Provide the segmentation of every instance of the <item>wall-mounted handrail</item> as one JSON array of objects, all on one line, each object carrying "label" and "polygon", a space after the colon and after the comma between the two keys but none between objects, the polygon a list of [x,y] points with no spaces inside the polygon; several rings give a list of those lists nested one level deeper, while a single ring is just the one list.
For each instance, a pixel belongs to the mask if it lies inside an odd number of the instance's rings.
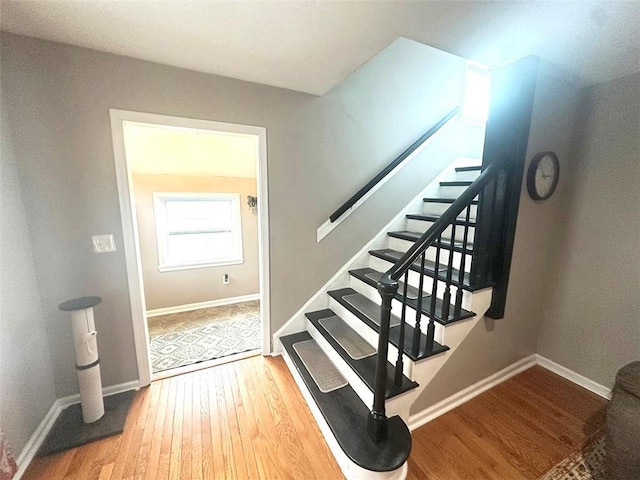
[{"label": "wall-mounted handrail", "polygon": [[[422,266],[416,303],[416,317],[409,349],[416,358],[423,352],[432,351],[434,346],[435,318],[439,318],[445,322],[461,314],[462,306],[462,288],[465,283],[466,256],[470,253],[469,230],[471,210],[477,197],[484,198],[491,202],[491,210],[497,212],[505,208],[504,195],[496,195],[496,191],[505,189],[510,167],[509,158],[505,157],[488,165],[479,176],[452,204],[390,269],[384,273],[377,286],[382,299],[378,348],[377,369],[375,378],[373,407],[368,420],[368,431],[374,441],[381,441],[386,433],[385,394],[387,379],[387,347],[390,335],[390,319],[392,302],[395,297],[401,301],[402,306],[398,337],[398,358],[395,365],[394,382],[398,385],[402,379],[406,311],[408,300],[407,293],[408,273],[418,260]],[[436,249],[433,270],[433,280],[428,292],[423,291],[424,269],[427,250],[430,246]],[[482,278],[469,278],[470,282],[484,283],[492,279],[491,253],[489,253]],[[420,326],[423,313],[423,298],[428,300],[427,310],[429,319],[426,331],[426,337],[422,334]],[[441,303],[437,298],[438,283],[444,278],[445,285]],[[404,290],[398,298],[399,279],[403,277]],[[456,239],[456,228],[461,228],[461,242]],[[454,301],[453,312],[450,307],[452,297]],[[455,253],[461,256],[454,262]],[[457,290],[452,296],[452,287]]]},{"label": "wall-mounted handrail", "polygon": [[333,213],[328,217],[331,223],[335,222],[361,199],[382,180],[426,142],[430,138],[435,134],[451,120],[457,115],[460,109],[459,107],[455,107],[418,139],[400,155],[389,164],[376,175],[364,186],[360,189]]}]

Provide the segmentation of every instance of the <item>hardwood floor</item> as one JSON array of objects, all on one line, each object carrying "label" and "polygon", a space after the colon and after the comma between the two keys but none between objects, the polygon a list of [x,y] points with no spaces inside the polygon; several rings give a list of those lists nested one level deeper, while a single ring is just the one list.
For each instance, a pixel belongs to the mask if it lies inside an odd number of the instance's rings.
[{"label": "hardwood floor", "polygon": [[536,366],[516,376],[429,423],[413,432],[413,447],[409,463],[409,479],[432,480],[486,479],[505,480],[537,479],[572,452],[578,450],[604,430],[606,400],[540,367]]},{"label": "hardwood floor", "polygon": [[[33,460],[23,479],[96,479],[100,480],[141,479],[340,479],[342,475],[282,358],[253,358],[155,382],[136,396],[122,434],[55,455]],[[534,367],[413,432],[413,448],[409,462],[409,478],[447,480],[474,479],[536,479],[569,453],[582,445],[602,428],[606,401],[539,367]]]}]

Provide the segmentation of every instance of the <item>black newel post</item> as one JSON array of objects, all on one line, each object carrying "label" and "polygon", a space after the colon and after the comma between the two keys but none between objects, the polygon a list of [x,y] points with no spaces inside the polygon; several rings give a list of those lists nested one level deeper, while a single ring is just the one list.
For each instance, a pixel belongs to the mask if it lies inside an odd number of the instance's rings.
[{"label": "black newel post", "polygon": [[367,421],[367,431],[371,439],[377,443],[387,439],[388,435],[388,421],[385,411],[386,383],[386,368],[388,349],[390,319],[391,313],[391,305],[398,288],[398,283],[385,274],[377,285],[382,298],[380,326],[374,392],[374,404]]}]

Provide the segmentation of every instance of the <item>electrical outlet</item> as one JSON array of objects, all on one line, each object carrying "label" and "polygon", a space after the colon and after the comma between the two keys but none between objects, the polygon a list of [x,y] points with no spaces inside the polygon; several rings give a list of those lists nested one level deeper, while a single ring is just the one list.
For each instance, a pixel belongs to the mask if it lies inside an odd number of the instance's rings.
[{"label": "electrical outlet", "polygon": [[223,274],[222,278],[222,282],[223,284],[228,285],[230,282],[229,274]]},{"label": "electrical outlet", "polygon": [[113,234],[106,234],[104,235],[95,235],[91,237],[93,246],[94,253],[103,253],[116,251],[116,248]]}]

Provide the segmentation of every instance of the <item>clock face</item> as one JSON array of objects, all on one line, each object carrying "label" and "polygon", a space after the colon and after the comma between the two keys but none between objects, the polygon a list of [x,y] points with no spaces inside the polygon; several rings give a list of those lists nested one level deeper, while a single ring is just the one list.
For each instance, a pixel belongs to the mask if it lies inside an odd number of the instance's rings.
[{"label": "clock face", "polygon": [[527,178],[527,186],[530,196],[535,200],[544,200],[550,197],[554,191],[557,185],[559,176],[559,164],[557,156],[552,152],[542,152],[533,158],[529,167]]},{"label": "clock face", "polygon": [[536,170],[535,179],[535,184],[536,190],[540,196],[544,198],[551,193],[554,186],[554,181],[557,176],[556,165],[553,159],[550,155],[545,155],[540,161]]}]

